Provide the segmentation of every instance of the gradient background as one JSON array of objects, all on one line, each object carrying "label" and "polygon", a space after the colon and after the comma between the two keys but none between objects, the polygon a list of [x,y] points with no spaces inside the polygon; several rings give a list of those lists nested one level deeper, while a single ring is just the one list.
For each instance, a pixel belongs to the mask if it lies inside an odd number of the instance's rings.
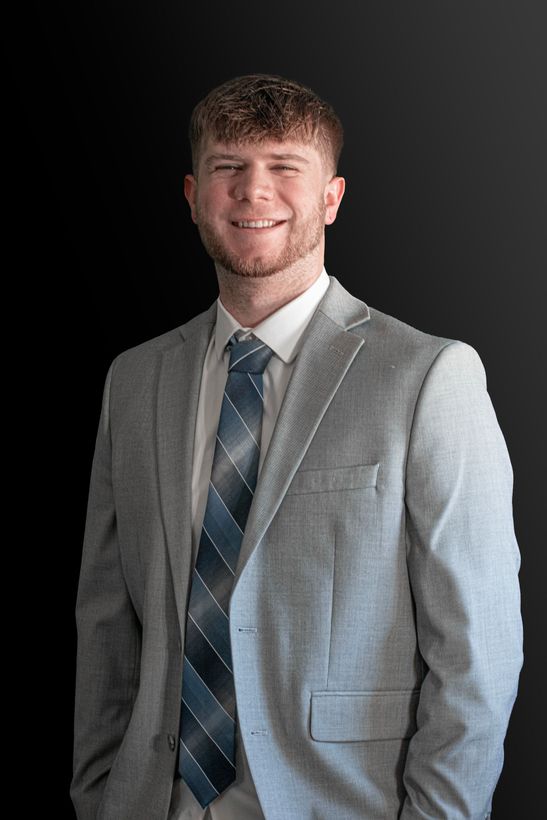
[{"label": "gradient background", "polygon": [[[9,50],[8,87],[13,93],[13,147],[4,152],[4,168],[16,180],[8,199],[7,230],[18,251],[9,269],[23,293],[4,308],[7,315],[13,310],[20,329],[14,338],[19,377],[31,395],[28,435],[31,448],[30,500],[47,497],[40,514],[27,504],[23,525],[39,524],[34,576],[46,602],[36,610],[38,629],[19,644],[47,689],[23,734],[25,778],[31,774],[33,789],[23,796],[33,817],[37,806],[47,808],[58,819],[74,817],[68,794],[71,772],[75,634],[74,611],[90,471],[104,379],[111,360],[123,350],[177,326],[209,306],[218,294],[214,265],[203,249],[182,190],[183,175],[191,170],[187,128],[192,107],[212,87],[233,76],[255,72],[277,73],[302,81],[334,105],[345,127],[346,141],[338,171],[348,185],[336,222],[326,229],[326,269],[358,298],[427,332],[466,341],[477,349],[487,370],[489,390],[509,449],[515,473],[514,512],[523,561],[521,575],[526,636],[525,665],[506,741],[506,762],[494,799],[495,820],[537,816],[544,801],[544,578],[545,438],[545,279],[547,272],[547,3],[539,2],[323,2],[196,4],[120,0],[25,4],[21,27],[4,31]],[[49,447],[49,453],[36,459],[34,445]],[[19,355],[21,341],[30,353]]]}]

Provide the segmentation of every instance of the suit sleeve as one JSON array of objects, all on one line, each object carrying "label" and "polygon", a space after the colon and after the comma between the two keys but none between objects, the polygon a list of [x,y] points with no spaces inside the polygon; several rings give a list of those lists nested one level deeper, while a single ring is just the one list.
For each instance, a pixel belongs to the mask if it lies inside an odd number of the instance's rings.
[{"label": "suit sleeve", "polygon": [[140,626],[125,584],[120,558],[111,465],[110,400],[116,358],[110,366],[106,377],[91,473],[81,565],[76,605],[77,651],[74,727],[73,775],[69,792],[79,820],[96,820],[102,796],[111,767],[122,742],[131,714],[137,691],[140,653]]},{"label": "suit sleeve", "polygon": [[407,558],[410,579],[415,605],[419,649],[426,666],[417,712],[417,731],[410,740],[404,772],[406,796],[400,820],[486,818],[491,809],[492,796],[503,765],[503,743],[516,693],[522,661],[522,629],[518,575],[520,559],[513,526],[512,501],[513,474],[505,442],[487,391],[484,367],[475,349],[463,342],[453,342],[444,347],[428,371],[416,406],[409,446],[406,477]]}]

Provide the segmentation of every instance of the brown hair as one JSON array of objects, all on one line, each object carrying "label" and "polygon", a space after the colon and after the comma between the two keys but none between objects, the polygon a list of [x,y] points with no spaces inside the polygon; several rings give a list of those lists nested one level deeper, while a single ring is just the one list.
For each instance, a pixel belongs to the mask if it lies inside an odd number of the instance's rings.
[{"label": "brown hair", "polygon": [[195,107],[191,115],[189,130],[193,172],[196,177],[204,144],[209,137],[216,141],[228,143],[249,143],[256,144],[268,139],[282,141],[290,139],[306,144],[314,144],[327,167],[336,175],[339,159],[343,144],[343,126],[331,105],[318,97],[311,89],[295,81],[277,75],[251,74],[228,80],[208,93]]}]

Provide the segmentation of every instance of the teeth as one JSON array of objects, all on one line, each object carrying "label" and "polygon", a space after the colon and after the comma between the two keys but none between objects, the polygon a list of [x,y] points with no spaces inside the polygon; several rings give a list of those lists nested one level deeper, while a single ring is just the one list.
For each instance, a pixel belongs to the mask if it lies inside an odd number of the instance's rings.
[{"label": "teeth", "polygon": [[253,228],[260,228],[271,227],[279,223],[275,221],[271,220],[262,220],[258,221],[240,221],[236,223],[238,227]]}]

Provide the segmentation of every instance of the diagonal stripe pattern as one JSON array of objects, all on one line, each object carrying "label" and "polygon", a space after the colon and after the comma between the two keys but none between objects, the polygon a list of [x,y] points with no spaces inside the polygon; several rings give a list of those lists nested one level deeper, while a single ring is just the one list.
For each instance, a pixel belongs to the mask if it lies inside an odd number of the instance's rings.
[{"label": "diagonal stripe pattern", "polygon": [[235,736],[236,706],[229,631],[229,604],[239,552],[257,480],[263,412],[263,372],[274,351],[257,338],[239,341],[233,334],[229,340],[230,360],[218,427],[207,501],[197,557],[193,573],[187,617],[183,670],[178,769],[203,809],[235,780]]}]

